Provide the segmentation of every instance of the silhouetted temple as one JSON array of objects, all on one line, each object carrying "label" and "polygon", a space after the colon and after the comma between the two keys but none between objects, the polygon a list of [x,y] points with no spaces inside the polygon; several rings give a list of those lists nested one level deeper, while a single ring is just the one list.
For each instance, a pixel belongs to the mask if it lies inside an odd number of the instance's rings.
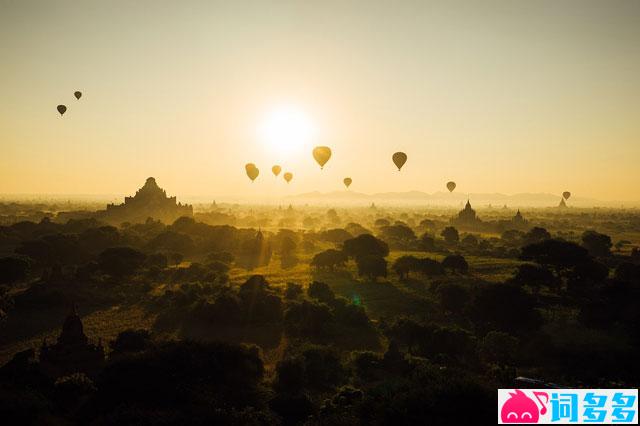
[{"label": "silhouetted temple", "polygon": [[560,202],[558,207],[561,208],[566,208],[567,206],[563,197]]},{"label": "silhouetted temple", "polygon": [[84,332],[82,322],[74,306],[71,312],[64,321],[62,331],[55,344],[50,345],[44,340],[40,350],[40,364],[43,371],[51,377],[58,377],[80,372],[94,377],[103,367],[105,362],[104,349],[100,341],[97,345],[90,343]]},{"label": "silhouetted temple", "polygon": [[523,217],[519,209],[518,209],[516,214],[512,219],[512,224],[516,226],[522,226],[526,225],[528,221]]},{"label": "silhouetted temple", "polygon": [[146,181],[143,187],[139,189],[133,197],[125,197],[125,202],[119,205],[111,204],[107,205],[106,210],[101,212],[101,219],[111,223],[119,224],[123,222],[139,223],[144,222],[150,217],[170,224],[180,217],[184,216],[193,217],[193,206],[176,202],[176,197],[168,197],[165,190],[159,187],[153,177],[149,177]]},{"label": "silhouetted temple", "polygon": [[477,225],[481,223],[480,219],[477,216],[475,210],[471,206],[469,199],[464,208],[458,214],[458,216],[452,219],[451,222],[456,225],[461,226],[473,226]]}]

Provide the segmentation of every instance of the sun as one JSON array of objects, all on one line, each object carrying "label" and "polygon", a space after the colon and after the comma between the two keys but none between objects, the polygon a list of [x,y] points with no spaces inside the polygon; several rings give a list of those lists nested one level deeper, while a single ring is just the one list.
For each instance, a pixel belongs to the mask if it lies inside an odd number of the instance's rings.
[{"label": "sun", "polygon": [[283,105],[274,108],[268,111],[263,118],[258,128],[259,137],[269,151],[281,157],[287,158],[294,154],[301,152],[310,146],[316,134],[316,129],[313,122],[303,109],[292,105]]}]

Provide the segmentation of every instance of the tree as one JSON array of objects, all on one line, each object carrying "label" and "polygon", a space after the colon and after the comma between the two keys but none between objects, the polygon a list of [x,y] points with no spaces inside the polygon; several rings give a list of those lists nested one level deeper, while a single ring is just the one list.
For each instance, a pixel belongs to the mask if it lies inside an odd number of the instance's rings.
[{"label": "tree", "polygon": [[329,249],[322,252],[316,254],[313,258],[311,262],[311,266],[319,270],[324,270],[322,269],[333,271],[337,267],[344,267],[348,259],[347,255],[342,251],[333,249]]},{"label": "tree", "polygon": [[357,268],[358,266],[358,274],[361,276],[365,276],[373,281],[378,277],[387,277],[387,261],[383,257],[374,255],[367,255],[360,257],[356,258]]},{"label": "tree", "polygon": [[115,340],[111,341],[109,344],[113,354],[123,354],[144,351],[152,346],[151,338],[148,330],[140,329],[137,330],[129,329],[119,333]]},{"label": "tree", "polygon": [[503,283],[486,284],[479,288],[472,302],[471,309],[472,314],[478,323],[489,329],[506,331],[519,334],[536,329],[542,322],[540,315],[535,308],[535,299],[519,286]]},{"label": "tree", "polygon": [[0,284],[5,284],[23,280],[26,278],[29,267],[28,261],[24,259],[16,257],[6,257],[4,258],[0,258]]},{"label": "tree", "polygon": [[581,263],[587,261],[589,257],[586,249],[574,243],[555,239],[548,239],[543,241],[525,246],[522,250],[520,258],[523,260],[533,261],[541,265],[553,267],[556,271],[560,272]]},{"label": "tree", "polygon": [[445,310],[455,313],[461,313],[471,298],[469,292],[465,287],[463,287],[457,284],[449,283],[444,283],[438,287],[437,292],[440,303]]},{"label": "tree", "polygon": [[506,244],[510,246],[514,246],[519,245],[522,241],[525,234],[521,231],[517,230],[505,230],[501,236],[501,240]]},{"label": "tree", "polygon": [[346,230],[341,228],[336,228],[334,229],[330,229],[322,232],[319,237],[322,240],[330,242],[337,244],[341,244],[348,239],[353,238],[353,235]]},{"label": "tree", "polygon": [[468,273],[469,266],[465,259],[462,255],[454,254],[453,255],[449,255],[444,258],[442,262],[442,266],[446,269],[464,274]]},{"label": "tree", "polygon": [[523,242],[525,245],[539,243],[550,239],[551,237],[550,233],[544,228],[540,227],[534,227],[528,231],[523,237]]},{"label": "tree", "polygon": [[357,259],[357,258],[371,255],[373,256],[386,257],[389,253],[389,247],[385,242],[369,234],[363,234],[354,238],[346,240],[343,244],[343,251],[350,257]]},{"label": "tree", "polygon": [[98,257],[98,264],[100,269],[104,272],[114,277],[122,278],[131,275],[144,264],[146,257],[142,252],[129,247],[115,247],[104,250]]},{"label": "tree", "polygon": [[384,218],[379,218],[374,222],[374,226],[380,228],[378,227],[388,226],[390,225],[390,221]]},{"label": "tree", "polygon": [[394,244],[398,244],[402,245],[410,243],[416,240],[415,234],[411,228],[405,225],[398,225],[394,225],[384,226],[380,228],[380,237],[384,240],[390,243]]},{"label": "tree", "polygon": [[404,280],[408,277],[410,272],[418,270],[419,259],[413,256],[402,256],[397,259],[396,260],[391,268],[399,275],[400,280]]},{"label": "tree", "polygon": [[426,276],[435,276],[444,275],[445,271],[443,265],[435,260],[428,258],[419,259],[418,265],[418,271]]},{"label": "tree", "polygon": [[528,286],[536,290],[543,286],[550,288],[555,288],[558,284],[558,280],[550,270],[542,266],[529,264],[523,264],[518,266],[518,270],[512,280],[515,283]]},{"label": "tree", "polygon": [[311,297],[325,303],[330,304],[335,298],[335,294],[327,284],[322,282],[314,281],[308,286],[307,294]]},{"label": "tree", "polygon": [[610,236],[603,234],[597,232],[592,230],[586,230],[582,235],[582,244],[589,252],[592,256],[597,257],[607,257],[611,255],[611,250],[612,244]]},{"label": "tree", "polygon": [[461,243],[465,246],[471,248],[475,248],[478,244],[478,239],[475,235],[471,234],[467,234],[462,238]]},{"label": "tree", "polygon": [[295,253],[297,246],[296,242],[290,236],[285,236],[281,241],[280,245],[281,267],[284,269],[295,266],[298,262],[298,258],[296,257]]},{"label": "tree", "polygon": [[489,331],[481,341],[479,350],[481,357],[487,362],[501,364],[511,364],[516,360],[519,343],[519,339],[507,333],[499,331]]},{"label": "tree", "polygon": [[420,238],[420,247],[422,250],[429,251],[433,251],[436,249],[435,238],[431,235],[427,233],[424,233]]},{"label": "tree", "polygon": [[457,244],[459,241],[459,235],[458,231],[455,227],[449,226],[445,228],[442,230],[441,235],[444,239],[446,243],[453,245],[453,244]]}]

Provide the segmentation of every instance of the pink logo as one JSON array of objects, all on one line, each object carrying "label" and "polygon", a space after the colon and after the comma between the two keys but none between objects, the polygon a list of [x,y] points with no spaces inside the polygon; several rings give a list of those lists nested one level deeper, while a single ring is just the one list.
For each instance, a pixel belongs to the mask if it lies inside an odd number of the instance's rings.
[{"label": "pink logo", "polygon": [[[544,392],[533,392],[534,395],[541,407],[540,411],[536,402],[527,396],[520,390],[516,389],[515,392],[509,392],[510,397],[503,405],[501,411],[501,419],[503,423],[538,423],[540,413],[543,415],[547,412],[546,405],[548,401],[548,394]],[[545,397],[544,404],[539,397]]]}]

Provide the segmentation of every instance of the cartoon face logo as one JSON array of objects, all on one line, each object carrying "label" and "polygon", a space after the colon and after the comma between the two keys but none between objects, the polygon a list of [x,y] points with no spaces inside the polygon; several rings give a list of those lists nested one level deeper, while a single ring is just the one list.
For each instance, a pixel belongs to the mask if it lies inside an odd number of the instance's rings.
[{"label": "cartoon face logo", "polygon": [[[544,404],[548,401],[548,395],[543,392],[534,392],[534,395],[542,407],[539,411],[537,403],[527,396],[520,390],[516,389],[515,393],[511,392],[509,393],[510,397],[503,405],[501,411],[501,419],[503,423],[537,423],[539,419],[539,414],[545,414],[547,410]],[[545,397],[545,403],[540,400],[541,395]]]}]

